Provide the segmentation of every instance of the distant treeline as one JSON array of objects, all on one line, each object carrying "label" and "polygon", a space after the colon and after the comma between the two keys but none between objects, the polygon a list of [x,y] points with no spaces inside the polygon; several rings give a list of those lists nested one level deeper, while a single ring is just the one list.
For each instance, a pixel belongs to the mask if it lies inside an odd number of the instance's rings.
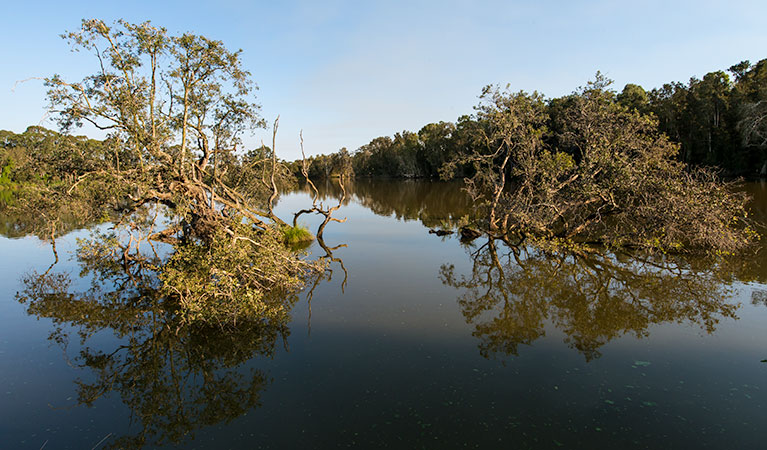
[{"label": "distant treeline", "polygon": [[[678,159],[692,165],[719,167],[724,175],[767,176],[767,58],[755,64],[745,61],[726,69],[709,73],[701,79],[693,77],[688,83],[672,82],[648,91],[636,84],[627,84],[621,92],[612,92],[612,101],[656,118],[660,130],[680,145]],[[488,127],[474,115],[463,115],[455,123],[445,122],[427,124],[417,132],[404,131],[393,136],[378,137],[351,153],[344,148],[333,154],[310,157],[309,175],[313,178],[325,178],[342,174],[359,177],[438,178],[445,163],[471,151],[472,146],[482,146],[488,144],[480,141],[478,130]],[[574,94],[547,100],[548,130],[545,140],[555,148],[561,137],[561,119],[578,94]],[[455,177],[471,176],[471,167],[465,167],[451,175]],[[295,163],[293,169],[297,174],[300,164]]]},{"label": "distant treeline", "polygon": [[[54,210],[45,200],[76,183],[112,173],[138,171],[140,165],[133,148],[117,137],[111,137],[101,140],[61,133],[38,126],[30,126],[22,134],[0,129],[0,235],[17,237],[31,233],[44,235],[49,232],[49,220],[52,216],[58,219],[58,233],[64,232],[90,224],[94,218],[105,221],[114,210],[99,211],[103,216],[75,211],[74,205],[90,205],[93,209],[109,200],[118,204],[116,194],[106,187],[91,192],[88,202],[76,202],[72,197],[68,204],[60,202]],[[269,196],[270,180],[266,180],[271,157],[271,148],[263,146],[240,154],[226,151],[216,152],[211,159],[216,163],[219,169],[219,180],[239,189],[264,204]],[[278,164],[275,170],[275,184],[283,190],[294,185],[296,181],[285,164]],[[17,211],[6,206],[23,203],[26,207]],[[75,212],[88,219],[82,221]],[[213,176],[208,172],[206,180]]]},{"label": "distant treeline", "polygon": [[[678,159],[692,165],[720,167],[725,175],[767,176],[767,58],[754,64],[744,61],[725,70],[708,73],[701,79],[691,78],[688,83],[672,82],[648,91],[635,84],[627,84],[622,91],[612,93],[612,101],[645,114],[654,116],[660,130],[680,145]],[[411,178],[440,178],[445,164],[471,152],[472,148],[488,145],[481,138],[489,125],[474,114],[460,116],[456,122],[428,123],[417,132],[403,131],[392,136],[377,137],[353,152],[344,148],[334,154],[309,157],[308,171],[311,178],[319,179],[337,176]],[[128,168],[137,166],[136,155],[119,142],[108,139],[103,141],[65,135],[35,125],[22,134],[0,130],[0,198],[16,183],[70,181],[85,173],[106,168]],[[552,147],[560,147],[562,119],[579,93],[546,100],[548,123],[545,141]],[[272,150],[263,146],[244,155],[222,154],[217,156],[221,165],[228,168],[227,176],[243,176],[243,167],[269,157]],[[466,166],[454,171],[450,177],[459,178],[472,175],[473,167]],[[300,160],[288,164],[288,170],[300,178]]]},{"label": "distant treeline", "polygon": [[124,165],[134,165],[132,153],[117,149],[109,140],[101,141],[79,136],[66,135],[38,126],[31,126],[23,133],[18,134],[5,130],[0,130],[0,164],[3,174],[0,184],[43,182],[70,181],[85,173],[118,164],[121,159]]},{"label": "distant treeline", "polygon": [[[102,171],[135,169],[140,166],[133,149],[117,138],[111,137],[101,140],[61,133],[38,126],[30,126],[22,134],[0,129],[0,192],[32,185],[56,185],[62,183],[70,183],[86,174]],[[240,154],[222,151],[214,154],[211,159],[215,161],[224,173],[223,178],[239,184],[248,184],[249,180],[254,181],[254,188],[259,188],[264,162],[271,158],[271,149],[265,145]],[[278,167],[277,180],[280,185],[295,182],[284,167]]]}]

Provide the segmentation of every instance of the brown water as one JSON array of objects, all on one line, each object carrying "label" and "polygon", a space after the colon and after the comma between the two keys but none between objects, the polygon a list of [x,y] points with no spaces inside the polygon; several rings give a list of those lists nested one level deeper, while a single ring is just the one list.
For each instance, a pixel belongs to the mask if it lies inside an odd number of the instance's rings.
[{"label": "brown water", "polygon": [[[51,261],[51,250],[32,237],[0,240],[0,386],[0,448],[138,448],[142,447],[225,448],[764,448],[767,434],[763,426],[767,398],[767,328],[767,261],[763,252],[721,263],[703,259],[647,259],[640,256],[551,257],[533,248],[514,248],[481,240],[462,244],[456,236],[437,237],[427,229],[455,226],[471,207],[455,183],[358,181],[349,186],[350,199],[335,215],[349,218],[345,224],[330,223],[325,232],[326,250],[315,243],[310,250],[331,260],[326,276],[297,300],[289,326],[241,329],[235,335],[199,330],[173,334],[164,325],[162,312],[153,310],[149,293],[116,289],[112,278],[97,283],[74,261],[65,257],[85,231],[73,232],[57,242],[61,260],[53,272],[68,275],[67,292],[88,291],[87,296],[45,295],[43,301],[19,303],[16,293],[24,290],[23,275],[31,270],[45,271]],[[757,220],[767,224],[767,184],[752,183],[744,186],[754,197],[753,209]],[[306,192],[283,194],[278,209],[286,217],[309,202]],[[332,183],[320,186],[327,202],[337,201],[339,187]],[[19,228],[3,221],[5,228],[21,235]],[[315,229],[319,220],[307,218],[307,225]]]}]

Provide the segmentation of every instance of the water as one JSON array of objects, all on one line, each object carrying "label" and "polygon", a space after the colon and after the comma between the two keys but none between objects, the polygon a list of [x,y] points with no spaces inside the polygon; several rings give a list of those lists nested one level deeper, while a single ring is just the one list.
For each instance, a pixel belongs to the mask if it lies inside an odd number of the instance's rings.
[{"label": "water", "polygon": [[[516,255],[503,245],[478,240],[467,246],[454,235],[438,237],[427,230],[455,225],[471,206],[455,185],[425,182],[358,181],[349,187],[350,199],[335,215],[349,220],[328,225],[324,240],[332,255],[315,243],[309,250],[331,260],[325,278],[300,296],[287,329],[249,328],[230,336],[208,331],[174,333],[164,327],[161,311],[140,322],[131,308],[99,308],[110,300],[107,288],[78,303],[68,298],[48,298],[45,302],[20,304],[17,299],[25,272],[46,270],[53,258],[50,248],[31,237],[0,239],[0,387],[0,448],[137,448],[142,447],[225,448],[764,448],[767,432],[763,427],[767,390],[767,268],[763,252],[718,266],[702,260],[646,262],[618,257],[554,259],[528,248]],[[88,290],[91,281],[69,257],[81,230],[58,240],[59,263],[52,270],[70,275],[73,290]],[[300,191],[283,195],[277,210],[284,217],[308,204],[308,195]],[[765,222],[767,187],[754,183],[745,187],[753,194],[756,219]],[[333,183],[321,187],[327,203],[335,203],[340,190]],[[302,216],[302,220],[315,230],[320,220]],[[676,272],[659,269],[658,264],[680,265]]]}]

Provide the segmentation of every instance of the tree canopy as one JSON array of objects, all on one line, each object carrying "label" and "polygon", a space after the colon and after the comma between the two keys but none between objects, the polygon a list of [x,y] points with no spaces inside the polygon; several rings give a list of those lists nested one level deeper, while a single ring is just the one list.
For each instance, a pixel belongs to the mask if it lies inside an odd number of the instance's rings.
[{"label": "tree canopy", "polygon": [[[274,145],[247,152],[238,151],[243,133],[265,125],[254,97],[257,87],[241,61],[241,51],[230,51],[222,42],[193,34],[170,35],[166,29],[146,23],[134,24],[121,20],[111,26],[96,20],[83,20],[81,29],[64,35],[76,51],[93,53],[95,72],[76,82],[57,74],[46,79],[50,108],[64,133],[85,125],[107,132],[106,140],[99,142],[34,128],[21,135],[2,134],[3,185],[14,191],[5,209],[12,215],[26,215],[36,210],[43,219],[30,231],[53,238],[66,221],[75,225],[108,221],[114,226],[82,243],[83,255],[126,268],[137,264],[142,272],[153,273],[162,293],[178,305],[177,312],[185,323],[215,324],[224,327],[251,320],[269,320],[284,317],[289,307],[278,299],[302,288],[304,277],[322,267],[282,244],[287,225],[272,210],[282,184],[294,182],[277,156]],[[65,221],[67,215],[74,215],[76,220]],[[272,127],[276,136],[278,119]]]},{"label": "tree canopy", "polygon": [[[669,82],[660,87],[647,90],[638,84],[628,83],[611,99],[632,111],[654,115],[658,120],[658,128],[681,147],[675,158],[690,165],[712,167],[727,175],[767,176],[767,150],[765,139],[767,133],[767,59],[754,64],[744,61],[729,68],[708,73],[700,79],[693,77],[687,82]],[[417,133],[405,130],[390,137],[377,137],[350,154],[356,176],[375,177],[439,177],[441,167],[449,160],[475,144],[476,128],[483,126],[468,115],[459,118],[455,123],[443,122],[427,124]],[[552,117],[557,116],[571,99],[570,95],[546,100],[546,108]],[[454,175],[461,178],[469,172],[463,171]],[[326,156],[317,156],[318,160],[331,159]],[[324,176],[318,172],[315,176]]]},{"label": "tree canopy", "polygon": [[581,243],[604,245],[615,248],[636,247],[662,251],[708,251],[732,254],[748,246],[757,234],[748,226],[745,196],[734,192],[711,172],[702,168],[690,169],[675,158],[679,147],[659,131],[656,118],[615,101],[615,93],[609,89],[610,82],[598,73],[596,79],[571,95],[555,117],[550,116],[540,95],[487,88],[477,109],[476,120],[485,124],[481,135],[485,143],[470,150],[455,161],[474,165],[475,174],[467,180],[467,188],[483,211],[482,226],[499,237],[539,238],[568,245]]}]

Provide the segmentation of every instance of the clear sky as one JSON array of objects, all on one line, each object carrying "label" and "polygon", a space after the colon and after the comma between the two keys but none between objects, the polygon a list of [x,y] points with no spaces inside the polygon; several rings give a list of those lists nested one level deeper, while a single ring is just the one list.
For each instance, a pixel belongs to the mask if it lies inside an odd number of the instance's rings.
[{"label": "clear sky", "polygon": [[[59,34],[79,27],[81,18],[99,18],[108,23],[120,18],[133,22],[149,20],[175,34],[188,31],[224,41],[229,49],[244,49],[244,61],[259,86],[258,99],[266,120],[282,115],[277,152],[284,159],[299,158],[298,133],[303,129],[308,154],[329,153],[344,147],[354,150],[374,138],[404,130],[416,131],[428,122],[454,121],[458,116],[471,113],[483,85],[510,83],[513,90],[537,90],[551,97],[567,94],[587,82],[598,69],[614,80],[618,89],[630,81],[649,89],[670,81],[682,81],[747,60],[754,62],[767,57],[767,1],[757,1],[505,1],[324,1],[320,2],[244,1],[192,1],[68,2],[66,1],[4,2],[0,16],[0,128],[20,132],[30,125],[56,126],[45,118],[45,90],[40,80],[18,81],[57,73],[72,81],[95,69],[89,56],[71,53]],[[252,147],[269,133],[260,130],[245,140]]]}]

